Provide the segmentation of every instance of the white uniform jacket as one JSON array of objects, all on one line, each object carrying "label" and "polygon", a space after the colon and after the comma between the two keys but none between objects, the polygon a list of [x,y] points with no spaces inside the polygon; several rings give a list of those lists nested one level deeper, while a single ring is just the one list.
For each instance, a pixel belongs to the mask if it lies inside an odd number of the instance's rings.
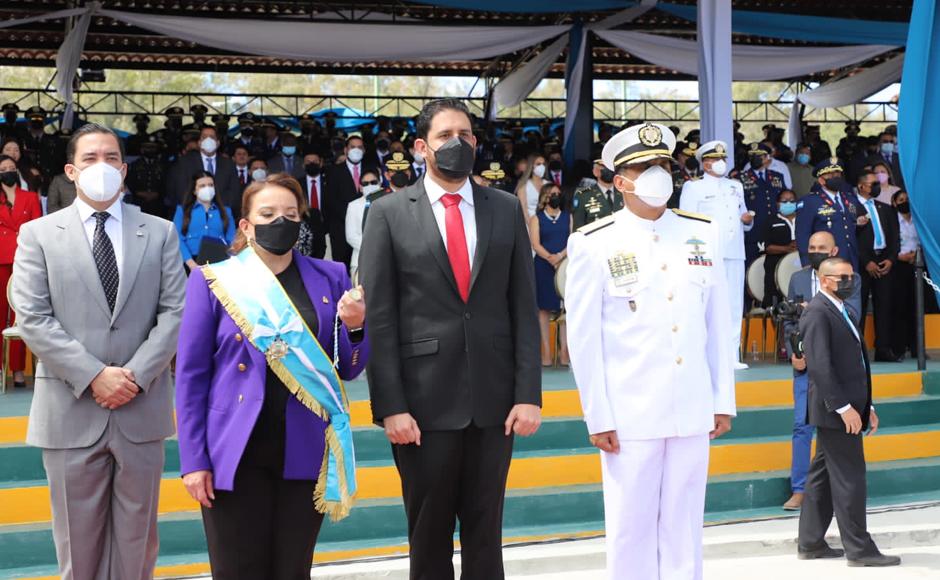
[{"label": "white uniform jacket", "polygon": [[575,232],[569,239],[566,293],[566,305],[570,356],[590,434],[616,430],[620,439],[629,440],[685,437],[707,433],[714,428],[713,414],[736,414],[732,359],[728,351],[731,335],[728,294],[716,226],[703,216],[693,216],[681,211],[667,211],[655,222],[636,217],[626,208]]},{"label": "white uniform jacket", "polygon": [[742,223],[741,216],[748,211],[745,202],[743,188],[740,182],[724,177],[719,178],[705,173],[702,178],[686,182],[683,187],[680,199],[680,209],[709,216],[719,227],[721,240],[721,251],[724,259],[745,260],[744,233],[752,229],[753,223],[746,225]]}]

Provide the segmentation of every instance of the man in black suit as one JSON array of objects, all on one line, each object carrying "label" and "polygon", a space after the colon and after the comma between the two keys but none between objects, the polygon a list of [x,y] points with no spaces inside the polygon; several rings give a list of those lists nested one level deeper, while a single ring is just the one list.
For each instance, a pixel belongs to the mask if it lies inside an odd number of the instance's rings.
[{"label": "man in black suit", "polygon": [[513,195],[476,185],[468,178],[473,167],[475,140],[468,110],[460,100],[443,99],[426,103],[418,119],[416,148],[428,162],[428,175],[413,185],[377,199],[369,210],[359,262],[370,316],[367,331],[377,354],[370,359],[368,375],[373,419],[384,426],[401,479],[404,502],[409,524],[411,579],[449,580],[455,576],[452,563],[455,520],[459,518],[463,580],[498,580],[504,578],[501,541],[503,503],[514,435],[528,436],[540,426],[541,385],[538,326],[531,249],[520,205]]},{"label": "man in black suit", "polygon": [[868,164],[884,163],[889,166],[894,180],[894,184],[902,189],[906,189],[900,165],[898,152],[896,135],[886,131],[880,134],[878,138],[878,151],[868,157]]},{"label": "man in black suit", "polygon": [[319,259],[324,257],[326,250],[326,237],[327,233],[322,213],[323,195],[325,184],[321,157],[316,153],[307,153],[303,158],[303,168],[304,174],[300,179],[307,202],[308,209],[305,218],[313,236],[312,256]]},{"label": "man in black suit", "polygon": [[303,164],[303,156],[298,154],[297,138],[292,134],[287,132],[281,139],[281,147],[280,151],[268,160],[268,168],[270,173],[287,173],[299,181],[302,181],[305,174]]},{"label": "man in black suit", "polygon": [[[800,326],[809,381],[808,421],[817,428],[817,450],[809,471],[799,525],[798,555],[800,559],[836,558],[846,554],[850,566],[892,566],[900,563],[900,558],[881,554],[867,530],[866,515],[866,468],[863,445],[863,430],[874,435],[880,424],[872,404],[870,365],[863,338],[857,325],[843,304],[854,291],[855,281],[852,265],[843,258],[835,257],[823,261],[819,268],[821,290],[812,300],[801,317]],[[836,516],[844,551],[830,548],[824,539],[834,512]]]},{"label": "man in black suit", "polygon": [[898,216],[894,208],[875,199],[880,193],[880,185],[874,173],[864,170],[859,174],[857,186],[859,204],[868,212],[862,219],[866,222],[857,229],[860,271],[862,282],[861,294],[862,306],[860,322],[863,328],[867,313],[868,297],[872,296],[875,330],[875,360],[883,362],[900,362],[904,358],[891,350],[893,318],[892,311],[893,306],[892,291],[894,280],[893,266],[897,263],[900,245]]},{"label": "man in black suit", "polygon": [[216,194],[218,199],[231,209],[236,221],[239,217],[241,205],[241,190],[234,163],[231,159],[217,155],[219,144],[215,127],[205,125],[199,132],[199,150],[190,152],[182,156],[171,169],[168,184],[168,194],[181,204],[192,186],[194,176],[198,173],[204,171],[214,176]]},{"label": "man in black suit", "polygon": [[344,263],[349,268],[352,250],[345,238],[345,222],[347,206],[352,201],[361,196],[360,177],[365,168],[373,169],[375,168],[364,163],[365,147],[363,139],[358,136],[350,136],[346,141],[344,153],[345,161],[331,167],[327,176],[327,187],[323,201],[323,216],[330,239],[332,260]]}]

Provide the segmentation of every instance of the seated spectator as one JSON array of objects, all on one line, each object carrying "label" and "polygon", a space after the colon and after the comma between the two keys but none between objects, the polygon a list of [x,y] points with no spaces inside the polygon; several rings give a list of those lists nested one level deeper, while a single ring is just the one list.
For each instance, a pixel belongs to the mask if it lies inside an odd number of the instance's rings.
[{"label": "seated spectator", "polygon": [[195,177],[189,192],[185,195],[182,205],[178,206],[174,218],[174,222],[179,236],[182,259],[190,271],[221,256],[220,249],[229,247],[235,239],[235,221],[230,208],[217,204],[213,176],[206,172],[200,172]]},{"label": "seated spectator", "polygon": [[[566,256],[567,241],[571,231],[571,218],[570,213],[562,209],[563,199],[560,185],[548,181],[542,186],[536,213],[529,221],[529,232],[531,244],[536,255],[534,259],[537,299],[542,345],[542,366],[552,366],[549,325],[551,314],[561,311],[561,302],[555,288],[555,277],[557,269]],[[559,358],[562,365],[567,366],[569,362],[565,326],[561,321],[558,327],[561,348]]]},{"label": "seated spectator", "polygon": [[773,304],[775,298],[780,302],[784,297],[776,283],[776,268],[781,259],[786,255],[797,250],[795,231],[795,223],[797,204],[797,197],[792,190],[784,189],[779,194],[777,200],[778,214],[770,220],[764,234],[765,254],[764,299],[763,303],[765,307]]}]

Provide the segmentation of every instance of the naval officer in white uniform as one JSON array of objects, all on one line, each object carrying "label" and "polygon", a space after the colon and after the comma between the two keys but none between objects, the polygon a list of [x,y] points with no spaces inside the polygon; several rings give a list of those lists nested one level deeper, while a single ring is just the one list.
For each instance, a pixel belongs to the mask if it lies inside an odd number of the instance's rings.
[{"label": "naval officer in white uniform", "polygon": [[665,208],[672,191],[671,175],[666,169],[676,139],[667,127],[649,123],[629,128],[613,137],[603,149],[603,165],[615,170],[614,188],[625,197],[625,209],[577,230],[569,239],[566,293],[567,321],[574,340],[569,345],[572,363],[592,444],[601,450],[605,512],[608,576],[613,580],[694,580],[702,578],[702,532],[710,440],[729,431],[735,408],[732,360],[727,351],[731,336],[728,293],[718,228],[705,216]]},{"label": "naval officer in white uniform", "polygon": [[719,227],[720,249],[724,262],[724,268],[730,302],[731,339],[732,357],[736,369],[743,369],[748,367],[742,363],[741,344],[741,331],[744,301],[745,265],[744,234],[753,228],[754,218],[746,207],[743,187],[740,182],[725,177],[728,170],[727,159],[727,144],[718,140],[707,142],[696,150],[696,156],[705,172],[700,179],[688,181],[684,184],[680,199],[680,209],[706,215]]}]

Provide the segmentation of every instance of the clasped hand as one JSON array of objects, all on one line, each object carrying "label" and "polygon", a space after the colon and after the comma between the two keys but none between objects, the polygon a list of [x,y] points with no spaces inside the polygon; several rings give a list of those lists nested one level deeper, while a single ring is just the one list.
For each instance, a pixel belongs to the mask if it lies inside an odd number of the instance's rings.
[{"label": "clasped hand", "polygon": [[[403,445],[414,444],[421,446],[421,431],[416,421],[410,413],[401,413],[386,417],[383,422],[387,438],[392,444]],[[512,432],[520,436],[529,436],[533,434],[539,429],[541,422],[541,410],[539,406],[531,404],[518,404],[513,406],[504,424],[505,435],[509,436]]]},{"label": "clasped hand", "polygon": [[94,399],[101,407],[114,410],[128,403],[135,398],[141,389],[136,383],[136,378],[132,370],[118,367],[106,367],[92,380],[91,387]]},{"label": "clasped hand", "polygon": [[348,291],[344,293],[339,302],[337,307],[339,318],[347,328],[352,329],[362,328],[364,324],[366,309],[364,293],[362,286],[357,286],[356,289],[361,295],[360,300],[355,300],[351,295],[352,291]]}]

